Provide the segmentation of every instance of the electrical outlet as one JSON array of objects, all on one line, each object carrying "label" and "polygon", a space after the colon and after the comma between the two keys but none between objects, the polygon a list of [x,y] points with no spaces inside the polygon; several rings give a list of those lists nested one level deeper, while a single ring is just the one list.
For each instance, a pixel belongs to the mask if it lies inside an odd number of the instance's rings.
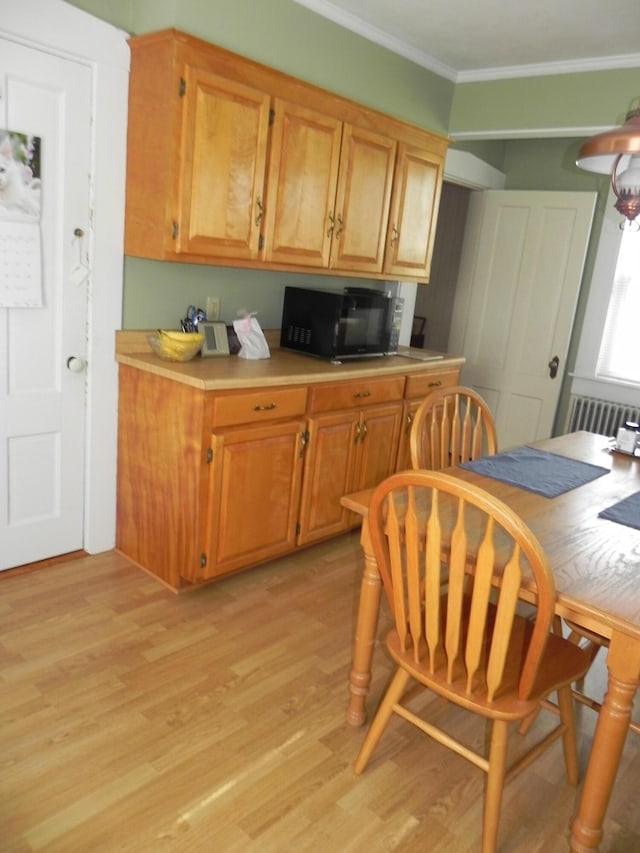
[{"label": "electrical outlet", "polygon": [[220,297],[216,296],[208,296],[206,302],[206,312],[207,320],[214,321],[218,321],[220,318]]}]

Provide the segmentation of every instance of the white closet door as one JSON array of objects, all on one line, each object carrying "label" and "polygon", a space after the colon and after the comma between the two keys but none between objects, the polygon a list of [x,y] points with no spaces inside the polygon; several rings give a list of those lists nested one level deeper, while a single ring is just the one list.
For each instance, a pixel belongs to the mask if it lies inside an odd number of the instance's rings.
[{"label": "white closet door", "polygon": [[0,43],[0,128],[39,136],[41,143],[41,209],[40,222],[42,307],[0,307],[0,570],[83,548],[86,395],[87,303],[90,247],[88,243],[90,205],[92,68],[1,38]]}]

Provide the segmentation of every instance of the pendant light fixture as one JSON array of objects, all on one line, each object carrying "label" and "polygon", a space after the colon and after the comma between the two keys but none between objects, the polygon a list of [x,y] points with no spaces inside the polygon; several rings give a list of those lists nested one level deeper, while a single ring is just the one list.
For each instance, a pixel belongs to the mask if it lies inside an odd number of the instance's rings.
[{"label": "pendant light fixture", "polygon": [[[595,136],[583,143],[578,154],[577,165],[586,170],[597,173],[610,174],[611,184],[616,200],[615,207],[637,231],[640,227],[637,218],[640,214],[640,98],[634,108],[629,111],[623,125]],[[624,220],[620,227],[626,226]]]}]

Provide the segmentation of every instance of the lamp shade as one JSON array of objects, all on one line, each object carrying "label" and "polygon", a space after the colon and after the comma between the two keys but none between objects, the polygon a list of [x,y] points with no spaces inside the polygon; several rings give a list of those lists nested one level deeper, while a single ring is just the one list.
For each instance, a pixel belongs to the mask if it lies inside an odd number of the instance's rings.
[{"label": "lamp shade", "polygon": [[[638,219],[640,215],[640,99],[635,108],[628,113],[624,125],[597,135],[586,141],[580,148],[576,162],[579,167],[592,172],[610,175],[611,186],[616,198],[615,208],[625,217],[629,227],[640,230]],[[624,219],[620,226],[622,229],[625,225]]]},{"label": "lamp shade", "polygon": [[640,106],[629,112],[623,125],[597,135],[589,139],[581,146],[576,163],[580,167],[588,171],[605,174],[611,174],[617,159],[619,155],[627,155],[640,154]]}]

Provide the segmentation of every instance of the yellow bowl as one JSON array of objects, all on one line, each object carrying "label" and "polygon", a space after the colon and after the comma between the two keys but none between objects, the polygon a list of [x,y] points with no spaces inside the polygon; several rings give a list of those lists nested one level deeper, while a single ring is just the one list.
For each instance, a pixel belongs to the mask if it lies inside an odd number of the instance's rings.
[{"label": "yellow bowl", "polygon": [[177,331],[158,330],[155,334],[148,335],[148,342],[155,353],[161,358],[169,361],[180,362],[186,362],[194,358],[201,350],[204,338],[203,333],[188,333]]}]

